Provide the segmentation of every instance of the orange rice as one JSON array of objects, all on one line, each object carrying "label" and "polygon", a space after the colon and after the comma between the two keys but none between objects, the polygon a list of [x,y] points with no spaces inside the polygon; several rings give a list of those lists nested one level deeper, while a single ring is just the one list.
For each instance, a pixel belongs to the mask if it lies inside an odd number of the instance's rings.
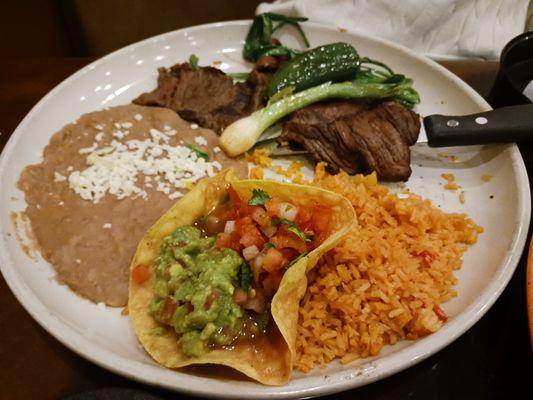
[{"label": "orange rice", "polygon": [[464,214],[447,214],[434,207],[431,202],[413,194],[401,199],[376,182],[375,175],[350,177],[344,172],[334,176],[325,173],[323,164],[318,164],[314,184],[341,194],[351,201],[358,217],[357,224],[342,243],[326,255],[310,273],[308,288],[300,306],[296,367],[305,373],[316,365],[323,367],[335,358],[344,363],[378,354],[384,345],[393,344],[403,339],[417,339],[438,330],[448,318],[438,305],[458,295],[453,288],[457,281],[453,272],[461,267],[461,257],[469,245],[475,243],[482,229]]}]

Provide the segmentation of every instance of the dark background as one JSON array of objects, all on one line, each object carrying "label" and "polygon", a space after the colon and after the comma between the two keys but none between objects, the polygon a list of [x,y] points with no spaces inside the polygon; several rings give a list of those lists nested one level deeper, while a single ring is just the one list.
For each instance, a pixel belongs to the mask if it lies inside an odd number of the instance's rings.
[{"label": "dark background", "polygon": [[129,44],[157,34],[189,26],[211,22],[249,18],[253,16],[259,0],[17,0],[2,0],[0,11],[0,57],[100,56]]},{"label": "dark background", "polygon": [[[1,1],[0,16],[0,144],[0,150],[11,132],[29,110],[45,93],[71,73],[100,56],[128,44],[153,35],[179,28],[203,23],[252,17],[259,0],[40,0],[30,1]],[[491,310],[469,331],[443,350],[414,367],[376,383],[331,397],[337,399],[487,399],[532,398],[533,361],[527,328],[525,293],[526,254],[524,254],[509,285]],[[23,309],[0,277],[0,399],[53,399],[97,389],[116,387],[127,388],[166,399],[178,399],[186,396],[156,389],[119,377],[77,356],[44,331]],[[496,74],[497,65],[493,63],[451,62],[443,64],[461,77],[486,97]],[[533,170],[533,145],[523,143],[520,147],[530,174]],[[137,399],[149,398],[129,393],[120,398]],[[98,394],[95,399],[119,399],[115,396]]]}]

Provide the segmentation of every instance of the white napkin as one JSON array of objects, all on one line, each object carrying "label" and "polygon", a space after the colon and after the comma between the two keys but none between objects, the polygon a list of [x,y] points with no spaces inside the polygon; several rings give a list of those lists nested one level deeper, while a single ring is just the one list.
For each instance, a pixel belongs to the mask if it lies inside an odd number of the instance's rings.
[{"label": "white napkin", "polygon": [[257,13],[272,12],[307,17],[312,21],[328,24],[393,41],[434,58],[469,58],[498,59],[502,49],[507,42],[525,30],[529,0],[373,0],[277,0],[273,4],[261,3],[257,9]]}]

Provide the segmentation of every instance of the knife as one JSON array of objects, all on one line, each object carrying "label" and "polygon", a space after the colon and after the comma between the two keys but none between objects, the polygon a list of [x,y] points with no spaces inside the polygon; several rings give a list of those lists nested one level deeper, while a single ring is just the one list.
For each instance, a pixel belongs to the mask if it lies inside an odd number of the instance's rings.
[{"label": "knife", "polygon": [[[459,116],[450,116],[435,114],[424,117],[419,136],[417,142],[427,142],[428,146],[434,147],[462,146],[495,143],[508,143],[522,141],[531,141],[533,137],[533,104],[525,104],[500,108],[493,110],[474,114]],[[285,146],[280,146],[273,150],[270,155],[278,157],[308,154],[306,150],[295,149]]]}]

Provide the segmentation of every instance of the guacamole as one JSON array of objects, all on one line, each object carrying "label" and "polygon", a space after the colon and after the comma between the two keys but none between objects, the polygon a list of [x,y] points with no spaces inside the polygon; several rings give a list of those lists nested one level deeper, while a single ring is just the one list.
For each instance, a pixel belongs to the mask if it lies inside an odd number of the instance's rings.
[{"label": "guacamole", "polygon": [[156,278],[153,299],[149,306],[149,311],[157,321],[173,328],[180,337],[179,342],[183,353],[191,357],[197,357],[207,352],[212,345],[230,345],[243,326],[243,312],[240,306],[235,303],[232,298],[234,290],[238,285],[239,270],[243,260],[236,251],[227,248],[219,249],[215,247],[215,237],[203,237],[200,230],[191,226],[185,226],[177,229],[163,240],[160,255],[156,261]]}]

